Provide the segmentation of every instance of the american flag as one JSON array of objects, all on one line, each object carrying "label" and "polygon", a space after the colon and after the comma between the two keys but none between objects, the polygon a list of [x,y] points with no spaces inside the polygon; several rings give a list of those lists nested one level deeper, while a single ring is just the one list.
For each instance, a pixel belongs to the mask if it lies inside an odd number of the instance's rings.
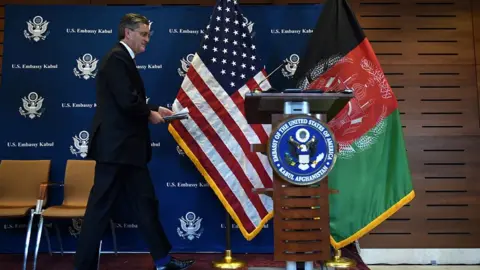
[{"label": "american flag", "polygon": [[271,87],[265,77],[266,73],[257,53],[257,49],[252,40],[248,19],[243,16],[236,0],[221,0],[216,3],[208,25],[204,32],[200,46],[192,61],[176,98],[172,106],[174,113],[188,107],[190,119],[173,122],[169,127],[170,132],[204,177],[238,226],[246,239],[251,240],[260,232],[264,225],[273,215],[273,203],[270,197],[253,193],[251,188],[272,188],[272,171],[266,156],[250,151],[250,144],[266,143],[270,132],[270,125],[249,125],[245,119],[244,98],[246,93],[255,89],[265,90]]}]

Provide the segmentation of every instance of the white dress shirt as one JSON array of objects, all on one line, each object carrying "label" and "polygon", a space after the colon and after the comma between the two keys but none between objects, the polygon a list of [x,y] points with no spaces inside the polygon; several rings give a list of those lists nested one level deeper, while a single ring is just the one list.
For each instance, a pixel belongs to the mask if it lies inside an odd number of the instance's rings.
[{"label": "white dress shirt", "polygon": [[128,51],[130,55],[132,58],[133,60],[135,57],[135,55],[133,51],[125,42],[121,41],[119,42],[124,45]]}]

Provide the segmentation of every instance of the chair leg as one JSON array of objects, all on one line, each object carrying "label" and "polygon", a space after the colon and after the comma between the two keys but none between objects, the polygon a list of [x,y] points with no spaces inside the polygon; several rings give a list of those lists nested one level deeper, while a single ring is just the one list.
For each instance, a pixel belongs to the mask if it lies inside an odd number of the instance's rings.
[{"label": "chair leg", "polygon": [[116,256],[118,256],[117,244],[115,225],[113,221],[111,219],[110,222],[112,234],[112,236],[114,251]]},{"label": "chair leg", "polygon": [[51,257],[52,255],[52,251],[51,247],[50,236],[48,230],[49,229],[45,226],[43,226],[43,232],[44,232],[47,243],[49,254]]},{"label": "chair leg", "polygon": [[24,254],[23,270],[26,270],[27,264],[29,247],[31,235],[32,226],[33,222],[34,214],[34,210],[33,208],[30,212],[30,214],[28,226],[26,238]]},{"label": "chair leg", "polygon": [[100,242],[98,254],[97,266],[97,270],[101,269],[100,268],[100,261],[102,246],[102,241],[103,243],[102,239]]},{"label": "chair leg", "polygon": [[58,225],[59,224],[54,223],[55,231],[56,229],[56,234],[59,245],[61,252],[62,257],[64,255],[63,244],[63,243],[60,232]]},{"label": "chair leg", "polygon": [[36,244],[35,248],[34,261],[33,270],[36,270],[37,260],[38,256],[38,252],[41,240],[41,237],[43,229],[43,223],[44,219],[42,215],[40,213],[39,217],[40,217],[38,228],[39,228],[38,231]]}]

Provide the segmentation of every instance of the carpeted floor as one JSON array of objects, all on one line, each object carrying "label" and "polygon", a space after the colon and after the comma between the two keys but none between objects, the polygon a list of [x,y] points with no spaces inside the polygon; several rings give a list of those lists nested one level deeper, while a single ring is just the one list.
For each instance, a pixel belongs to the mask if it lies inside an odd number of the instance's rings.
[{"label": "carpeted floor", "polygon": [[[153,270],[153,264],[150,255],[146,254],[125,254],[123,253],[116,256],[113,254],[102,254],[100,270]],[[254,269],[256,270],[265,269],[275,269],[284,268],[285,264],[281,262],[273,262],[273,254],[235,254],[234,258],[246,262],[248,266],[240,270]],[[37,270],[73,270],[73,254],[66,254],[63,256],[60,254],[54,254],[51,256],[47,254],[39,254],[37,265]],[[188,270],[203,270],[214,269],[212,266],[212,261],[223,260],[222,254],[200,254],[176,254],[175,256],[179,258],[193,258],[197,260],[196,264]],[[16,255],[0,254],[0,270],[21,270],[23,263],[23,255]],[[30,255],[27,268],[32,269],[33,256]],[[320,266],[316,265],[317,270]]]},{"label": "carpeted floor", "polygon": [[[101,270],[153,270],[153,263],[149,254],[131,254],[121,253],[117,255],[111,254],[102,254],[100,262]],[[285,268],[285,262],[277,262],[273,261],[273,254],[235,254],[233,258],[246,262],[247,267],[240,270],[254,269],[256,270],[274,268]],[[67,254],[63,255],[56,253],[51,256],[45,253],[39,255],[37,263],[37,270],[73,270],[73,254]],[[212,261],[223,260],[223,254],[208,254],[197,253],[193,254],[176,254],[175,256],[179,258],[192,258],[197,261],[195,265],[188,270],[203,270],[214,269],[212,266]],[[23,265],[23,255],[18,255],[0,254],[0,270],[21,270]],[[357,262],[356,270],[369,270],[368,266],[364,264],[354,245],[350,245],[342,248],[342,255]],[[33,253],[30,253],[27,269],[32,269]],[[321,265],[317,264],[314,266],[318,269]],[[302,270],[299,266],[298,270]]]},{"label": "carpeted floor", "polygon": [[[151,258],[148,254],[119,254],[116,256],[113,254],[102,254],[100,270],[151,270],[153,266]],[[66,254],[63,256],[59,254],[53,254],[53,256],[46,254],[40,254],[37,263],[37,270],[73,270],[73,254]],[[273,262],[273,255],[267,254],[251,254],[234,255],[234,258],[242,260],[247,262],[249,267],[281,267],[285,265],[280,262]],[[219,260],[223,258],[221,254],[177,254],[176,256],[180,258],[194,258],[198,261],[190,270],[202,270],[213,269],[212,265],[212,261]],[[22,270],[23,255],[12,255],[0,254],[0,269],[4,270]],[[32,265],[33,256],[30,256],[28,269],[32,269]]]},{"label": "carpeted floor", "polygon": [[[153,270],[153,265],[149,254],[119,254],[116,256],[113,254],[102,254],[100,270]],[[283,263],[279,262],[273,262],[273,255],[269,254],[240,254],[233,257],[247,262],[247,268],[241,270],[268,270],[285,269]],[[37,270],[73,270],[73,254],[66,254],[62,257],[59,253],[52,256],[45,254],[40,254],[38,259]],[[377,266],[371,266],[370,270],[425,270],[429,269],[436,270],[480,270],[480,266],[385,266],[379,265]],[[223,259],[222,254],[176,254],[180,258],[194,258],[198,261],[190,270],[204,270],[213,269],[211,261]],[[18,255],[0,254],[0,270],[22,270],[23,255]],[[32,256],[30,256],[27,269],[32,269]],[[359,268],[362,269],[370,269],[368,268]],[[319,269],[318,264],[316,269]]]}]

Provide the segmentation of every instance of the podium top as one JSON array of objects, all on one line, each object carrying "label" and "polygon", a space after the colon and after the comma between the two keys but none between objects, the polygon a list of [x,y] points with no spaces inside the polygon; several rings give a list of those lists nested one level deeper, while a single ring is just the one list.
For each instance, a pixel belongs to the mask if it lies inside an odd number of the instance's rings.
[{"label": "podium top", "polygon": [[300,93],[270,93],[266,92],[254,93],[246,93],[245,98],[245,110],[248,123],[253,124],[270,124],[272,114],[283,114],[284,106],[284,102],[298,102],[307,101],[309,104],[311,114],[326,114],[328,120],[331,119],[340,112],[354,95],[353,93],[308,93],[308,91],[304,91]]}]

